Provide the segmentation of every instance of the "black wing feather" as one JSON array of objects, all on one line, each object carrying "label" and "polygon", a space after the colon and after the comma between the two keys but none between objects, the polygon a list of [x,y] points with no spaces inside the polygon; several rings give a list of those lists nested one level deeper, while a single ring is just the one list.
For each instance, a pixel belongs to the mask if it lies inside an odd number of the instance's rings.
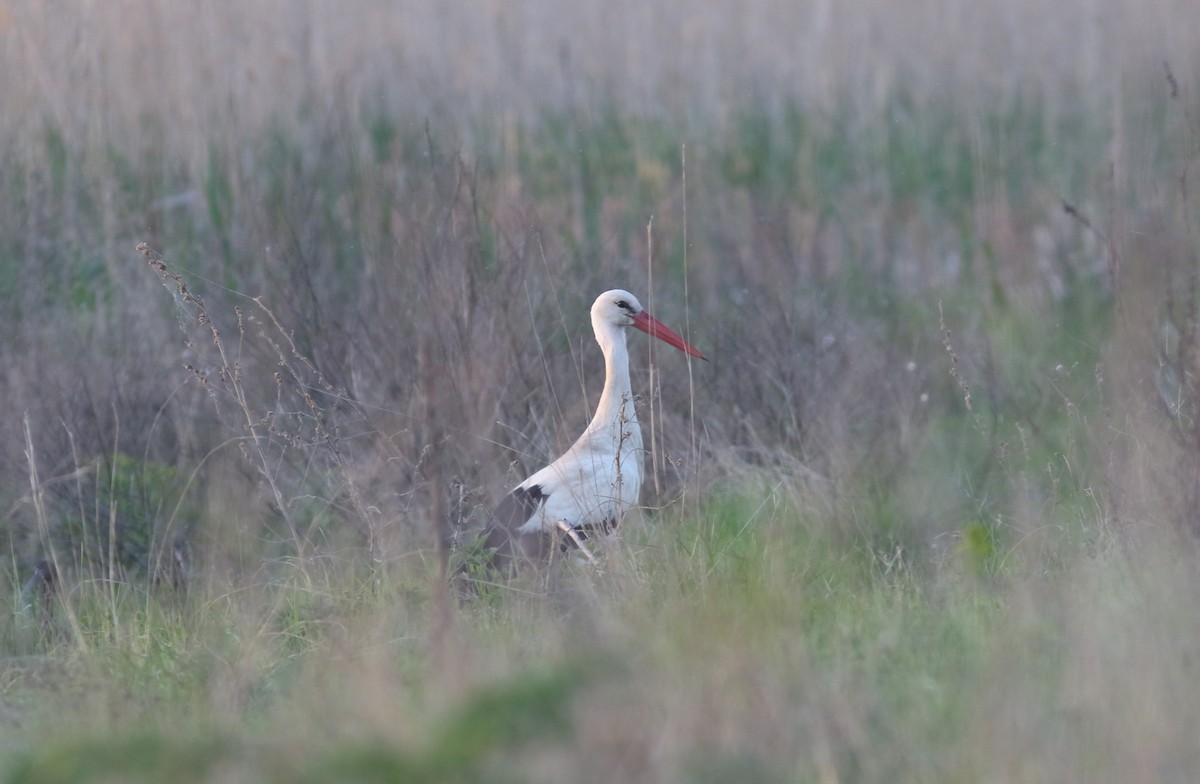
[{"label": "black wing feather", "polygon": [[508,494],[493,511],[487,527],[484,532],[484,546],[493,553],[492,563],[506,569],[517,556],[535,557],[539,555],[541,535],[521,535],[517,530],[537,513],[547,498],[539,484],[528,487],[518,487]]},{"label": "black wing feather", "polygon": [[[616,532],[620,523],[620,519],[613,517],[607,517],[597,523],[589,523],[574,527],[574,530],[581,540],[586,542],[594,534],[608,535]],[[563,550],[567,549],[571,541],[569,538],[564,541]]]}]

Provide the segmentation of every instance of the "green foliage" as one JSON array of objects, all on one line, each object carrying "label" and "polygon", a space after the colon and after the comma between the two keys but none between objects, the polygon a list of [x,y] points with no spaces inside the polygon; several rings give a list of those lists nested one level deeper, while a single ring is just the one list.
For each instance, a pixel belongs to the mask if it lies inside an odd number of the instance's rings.
[{"label": "green foliage", "polygon": [[235,206],[232,182],[227,163],[214,146],[209,152],[208,165],[203,184],[203,192],[209,223],[219,242],[222,254],[227,263],[232,262],[234,255],[232,242],[233,220]]},{"label": "green foliage", "polygon": [[979,521],[972,521],[964,528],[961,545],[962,555],[971,571],[976,574],[990,576],[995,574],[1000,564],[996,539],[998,533],[992,528]]},{"label": "green foliage", "polygon": [[[304,751],[299,761],[246,743],[225,732],[215,733],[202,722],[184,720],[194,726],[192,733],[181,733],[178,726],[152,726],[135,722],[132,728],[96,738],[60,732],[58,739],[32,750],[11,755],[6,766],[6,782],[159,781],[163,780],[206,781],[235,769],[254,780],[347,781],[403,781],[424,782],[504,780],[487,764],[499,758],[512,758],[528,747],[566,741],[574,733],[569,708],[573,696],[594,676],[574,664],[556,668],[532,670],[479,691],[442,717],[428,741],[418,748],[407,749],[389,744],[353,742],[331,746],[323,742]],[[136,684],[158,700],[167,681],[142,680]],[[185,703],[190,695],[181,692],[176,698]]]},{"label": "green foliage", "polygon": [[527,744],[552,742],[571,735],[570,699],[588,678],[588,671],[577,666],[565,666],[548,672],[530,672],[493,688],[480,690],[464,705],[448,717],[422,756],[421,766],[427,770],[429,781],[456,779],[474,780],[488,755],[502,750],[512,754]]},{"label": "green foliage", "polygon": [[107,574],[110,563],[119,575],[134,572],[167,577],[175,567],[171,550],[185,535],[196,519],[197,509],[184,498],[188,485],[177,469],[119,453],[98,456],[89,466],[60,505],[64,520],[61,530],[61,541],[53,542],[67,562],[77,562],[88,573]]},{"label": "green foliage", "polygon": [[228,743],[219,737],[192,737],[181,740],[174,740],[161,733],[148,731],[117,739],[104,737],[83,741],[69,740],[49,743],[32,753],[20,756],[9,766],[6,781],[16,784],[80,784],[84,782],[126,781],[131,782],[159,782],[163,781],[196,782],[208,781],[227,753]]},{"label": "green foliage", "polygon": [[63,198],[67,182],[67,173],[70,152],[63,134],[59,128],[51,123],[46,123],[44,131],[44,143],[52,190],[57,197]]}]

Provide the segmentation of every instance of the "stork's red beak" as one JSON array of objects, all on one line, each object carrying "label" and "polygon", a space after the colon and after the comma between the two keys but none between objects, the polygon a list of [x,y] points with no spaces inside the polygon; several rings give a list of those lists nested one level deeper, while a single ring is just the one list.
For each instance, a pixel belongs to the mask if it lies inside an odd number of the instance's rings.
[{"label": "stork's red beak", "polygon": [[665,342],[674,347],[690,355],[707,361],[706,357],[697,349],[686,342],[682,337],[650,315],[645,310],[632,316],[633,326],[642,331]]}]

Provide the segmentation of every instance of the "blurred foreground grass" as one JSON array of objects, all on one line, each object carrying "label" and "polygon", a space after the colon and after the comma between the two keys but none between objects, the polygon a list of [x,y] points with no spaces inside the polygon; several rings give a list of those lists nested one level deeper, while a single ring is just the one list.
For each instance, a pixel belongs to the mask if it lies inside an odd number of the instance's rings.
[{"label": "blurred foreground grass", "polygon": [[[638,47],[660,23],[706,41],[728,12],[612,15],[612,26],[510,63],[522,39],[589,12],[550,10],[514,27],[499,5],[477,19],[428,9],[416,31],[374,8],[376,27],[330,46],[349,18],[320,5],[281,13],[274,27],[237,8],[61,18],[31,3],[0,8],[0,35],[13,39],[0,89],[19,104],[40,84],[43,111],[0,118],[0,394],[0,489],[9,605],[0,622],[0,769],[10,781],[947,781],[1192,781],[1197,767],[1200,433],[1196,208],[1189,187],[1198,141],[1191,64],[1143,49],[1159,21],[1176,21],[1165,52],[1176,58],[1186,29],[1169,3],[1114,4],[1069,47],[1024,32],[1075,29],[1079,8],[1015,3],[983,15],[1013,23],[994,41],[969,19],[923,3],[911,22],[883,25],[871,50],[848,46],[889,17],[883,6],[767,25],[778,4],[756,3],[705,51]],[[598,290],[627,286],[714,360],[692,368],[631,340],[651,455],[644,505],[605,552],[602,572],[562,565],[543,581],[497,587],[458,607],[439,590],[435,533],[457,538],[513,483],[560,452],[586,421],[601,369],[583,313]],[[418,68],[420,47],[461,36],[487,44]],[[533,64],[550,50],[558,68],[543,85]],[[597,73],[615,35],[629,51]],[[815,45],[795,54],[787,35],[801,28]],[[507,63],[514,84],[496,82],[490,58]],[[200,89],[199,72],[226,74],[229,82]],[[87,25],[115,36],[66,36]]]}]

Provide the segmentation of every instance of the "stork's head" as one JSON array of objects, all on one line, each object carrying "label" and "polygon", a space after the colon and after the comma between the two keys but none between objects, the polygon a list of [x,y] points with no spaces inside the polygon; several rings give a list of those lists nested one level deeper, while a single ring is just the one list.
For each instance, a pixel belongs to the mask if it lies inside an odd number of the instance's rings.
[{"label": "stork's head", "polygon": [[636,297],[627,291],[619,289],[614,289],[601,294],[594,303],[591,309],[591,317],[594,329],[598,337],[604,332],[617,328],[634,327],[692,356],[702,359],[706,359],[702,353],[689,344],[681,337],[645,311]]}]

